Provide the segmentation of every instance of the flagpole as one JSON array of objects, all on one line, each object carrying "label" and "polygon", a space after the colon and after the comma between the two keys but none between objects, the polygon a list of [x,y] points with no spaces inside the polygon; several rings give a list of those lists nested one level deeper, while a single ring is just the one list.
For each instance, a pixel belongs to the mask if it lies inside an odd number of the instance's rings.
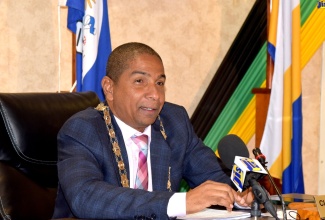
[{"label": "flagpole", "polygon": [[[76,43],[76,36],[72,31],[72,85],[73,87],[76,81],[76,45],[75,47]],[[74,89],[75,91],[75,88]]]},{"label": "flagpole", "polygon": [[[266,121],[271,92],[272,84],[272,80],[274,67],[274,63],[269,53],[266,51],[266,77],[265,88],[256,88],[252,89],[252,93],[255,94],[256,100],[256,105],[255,128],[255,147],[259,149],[262,138]],[[271,183],[267,177],[266,177],[259,181],[271,195],[277,194],[276,190]],[[266,42],[268,42],[269,29],[270,23],[271,0],[266,0],[267,4],[266,11],[267,18],[266,31]],[[274,179],[278,187],[280,184],[279,179]],[[271,147],[273,146],[268,146]]]},{"label": "flagpole", "polygon": [[[259,148],[263,134],[267,115],[267,111],[268,109],[271,90],[272,80],[273,66],[273,62],[268,52],[266,52],[267,59],[266,64],[266,87],[264,88],[253,88],[251,93],[255,94],[256,100],[256,113],[255,120],[256,118],[255,125],[255,147]],[[265,39],[267,43],[269,31],[270,15],[270,0],[264,0],[267,2],[266,13],[267,19],[266,30],[266,34]]]},{"label": "flagpole", "polygon": [[[267,52],[266,75],[266,88],[271,89],[272,87],[272,82],[274,67],[274,63],[269,53]],[[269,34],[270,19],[271,3],[270,5],[271,0],[266,0],[267,2],[267,29],[266,31],[267,35],[267,39]]]}]

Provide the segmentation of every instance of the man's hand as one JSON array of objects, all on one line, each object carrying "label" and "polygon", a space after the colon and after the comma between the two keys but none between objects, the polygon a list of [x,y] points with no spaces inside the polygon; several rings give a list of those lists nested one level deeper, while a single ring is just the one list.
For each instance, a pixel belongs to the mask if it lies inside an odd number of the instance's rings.
[{"label": "man's hand", "polygon": [[228,211],[231,211],[233,207],[235,201],[240,204],[245,204],[244,200],[236,191],[232,189],[229,185],[208,180],[197,187],[187,192],[186,199],[186,213],[189,214],[193,213],[198,212],[212,205],[218,205],[226,207]]},{"label": "man's hand", "polygon": [[237,197],[242,199],[238,201],[236,201],[238,205],[245,207],[246,207],[250,206],[254,199],[254,195],[253,194],[251,186],[250,188],[249,188],[243,192],[237,192],[238,196],[240,197]]}]

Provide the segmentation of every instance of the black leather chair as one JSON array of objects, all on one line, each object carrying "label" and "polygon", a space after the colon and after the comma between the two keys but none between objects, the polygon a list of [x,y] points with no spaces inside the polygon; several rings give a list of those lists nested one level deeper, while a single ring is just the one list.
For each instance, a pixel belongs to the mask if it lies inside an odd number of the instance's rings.
[{"label": "black leather chair", "polygon": [[65,121],[73,114],[88,107],[95,107],[99,102],[97,95],[92,92],[79,93],[0,93],[0,111],[1,115],[0,122],[0,215],[1,219],[31,219],[35,220],[50,219],[53,213],[58,181],[56,164],[57,160],[57,133]]}]

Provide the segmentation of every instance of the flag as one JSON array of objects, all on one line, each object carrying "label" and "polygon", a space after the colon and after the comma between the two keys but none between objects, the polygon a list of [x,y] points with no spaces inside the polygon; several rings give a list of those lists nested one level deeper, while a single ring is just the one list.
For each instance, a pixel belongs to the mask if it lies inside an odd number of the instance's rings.
[{"label": "flag", "polygon": [[262,152],[266,155],[269,169],[271,175],[282,180],[282,193],[304,193],[304,186],[302,166],[302,113],[300,53],[300,4],[299,0],[273,0],[270,22],[268,41],[268,51],[274,62],[274,68],[269,107],[264,131],[260,147]]},{"label": "flag", "polygon": [[76,48],[77,52],[76,57],[76,74],[77,84],[76,91],[92,91],[96,92],[100,100],[104,101],[104,95],[101,86],[101,81],[106,73],[106,63],[111,50],[111,44],[109,26],[107,3],[107,0],[67,0],[66,5],[68,9],[67,27],[76,34]]}]

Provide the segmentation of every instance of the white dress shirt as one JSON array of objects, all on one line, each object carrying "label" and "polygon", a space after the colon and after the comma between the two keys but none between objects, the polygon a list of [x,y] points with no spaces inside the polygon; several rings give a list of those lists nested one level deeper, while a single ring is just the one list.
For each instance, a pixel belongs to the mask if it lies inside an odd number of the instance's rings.
[{"label": "white dress shirt", "polygon": [[[130,175],[129,182],[130,188],[134,188],[135,184],[136,177],[138,165],[139,153],[139,149],[136,144],[132,141],[131,137],[135,135],[138,136],[144,134],[148,136],[148,152],[147,156],[148,176],[148,191],[152,191],[153,187],[152,186],[152,180],[151,163],[150,154],[151,132],[151,126],[146,127],[143,133],[138,131],[126,124],[118,118],[114,116],[119,127],[122,132],[123,137],[127,152],[129,164],[129,177]],[[170,199],[168,204],[167,211],[168,216],[182,216],[186,215],[186,193],[175,193]]]}]

